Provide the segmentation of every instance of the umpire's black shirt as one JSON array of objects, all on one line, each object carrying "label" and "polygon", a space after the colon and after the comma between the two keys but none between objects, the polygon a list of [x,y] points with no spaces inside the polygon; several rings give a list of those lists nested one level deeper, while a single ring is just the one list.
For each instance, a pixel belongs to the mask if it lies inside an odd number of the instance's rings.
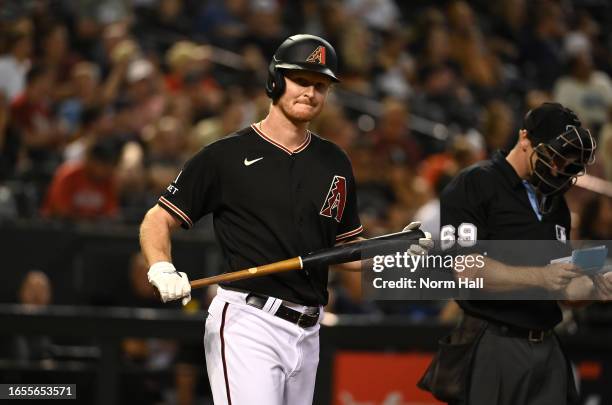
[{"label": "umpire's black shirt", "polygon": [[[558,198],[551,211],[539,220],[529,200],[526,189],[521,179],[505,158],[506,153],[496,152],[492,158],[465,169],[445,188],[441,195],[441,233],[456,232],[462,227],[462,232],[476,232],[476,240],[559,240],[559,244],[564,247],[565,239],[569,236],[570,224],[570,212],[563,197]],[[556,301],[488,301],[466,300],[458,302],[465,312],[478,317],[519,327],[534,329],[549,329],[561,321],[561,311]],[[546,265],[553,257],[537,257],[538,265]],[[533,259],[539,252],[532,251],[530,255]]]},{"label": "umpire's black shirt", "polygon": [[[189,228],[204,215],[212,212],[215,232],[223,253],[227,271],[234,271],[299,256],[315,250],[331,247],[337,242],[358,235],[362,229],[357,213],[354,177],[349,159],[339,147],[309,132],[303,144],[292,152],[274,141],[253,125],[205,147],[187,162],[179,175],[159,200],[158,204],[180,220],[184,228]],[[327,267],[308,271],[297,271],[232,282],[224,285],[272,296],[304,305],[325,305],[328,299],[327,288]]]}]

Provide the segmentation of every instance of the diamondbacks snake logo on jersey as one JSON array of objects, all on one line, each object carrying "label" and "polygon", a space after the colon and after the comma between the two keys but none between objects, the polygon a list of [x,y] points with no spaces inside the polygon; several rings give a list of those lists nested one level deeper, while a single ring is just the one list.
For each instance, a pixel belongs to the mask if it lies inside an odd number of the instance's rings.
[{"label": "diamondbacks snake logo on jersey", "polygon": [[333,179],[321,210],[320,214],[327,217],[334,218],[339,224],[341,221],[346,201],[346,181],[345,177],[336,175]]}]

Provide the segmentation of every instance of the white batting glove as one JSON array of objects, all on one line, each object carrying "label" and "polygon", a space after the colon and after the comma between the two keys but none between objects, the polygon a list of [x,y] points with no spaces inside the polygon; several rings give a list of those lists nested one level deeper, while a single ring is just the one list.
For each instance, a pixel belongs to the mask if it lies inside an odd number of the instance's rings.
[{"label": "white batting glove", "polygon": [[[428,251],[434,247],[434,242],[432,239],[432,235],[428,232],[424,231],[425,237],[419,239],[419,245],[413,244],[408,250],[409,255],[424,255],[428,253]],[[409,223],[406,227],[404,227],[403,231],[415,230],[420,228],[421,223],[417,221]]]},{"label": "white batting glove", "polygon": [[148,279],[151,284],[156,287],[160,294],[161,298],[164,303],[173,300],[182,299],[182,305],[186,305],[191,299],[191,287],[186,273],[177,271],[173,264],[169,262],[156,262],[149,268],[148,275]]}]

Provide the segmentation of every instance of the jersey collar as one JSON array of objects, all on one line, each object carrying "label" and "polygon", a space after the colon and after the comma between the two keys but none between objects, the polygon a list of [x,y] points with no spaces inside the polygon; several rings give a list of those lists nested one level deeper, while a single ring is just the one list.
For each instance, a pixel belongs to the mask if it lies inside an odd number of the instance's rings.
[{"label": "jersey collar", "polygon": [[311,141],[311,133],[308,129],[306,138],[302,144],[292,151],[288,148],[281,144],[275,141],[266,135],[258,128],[257,128],[256,124],[252,124],[251,126],[254,131],[263,139],[268,142],[290,155],[296,154],[306,149]]},{"label": "jersey collar", "polygon": [[514,169],[506,159],[508,152],[499,150],[500,151],[495,152],[492,158],[492,160],[499,169],[503,175],[513,188],[516,188],[523,185],[522,180],[518,175]]}]

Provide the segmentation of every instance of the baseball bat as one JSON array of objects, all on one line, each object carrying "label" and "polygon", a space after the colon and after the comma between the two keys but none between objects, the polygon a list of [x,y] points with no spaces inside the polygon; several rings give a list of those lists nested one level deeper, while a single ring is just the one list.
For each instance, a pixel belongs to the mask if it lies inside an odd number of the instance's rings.
[{"label": "baseball bat", "polygon": [[385,255],[408,249],[411,244],[426,236],[420,229],[412,230],[389,234],[361,241],[323,249],[300,256],[264,265],[191,281],[190,284],[192,289],[199,288],[222,282],[228,282],[257,277],[289,271],[298,270],[320,266],[344,263],[371,258],[377,255]]}]

